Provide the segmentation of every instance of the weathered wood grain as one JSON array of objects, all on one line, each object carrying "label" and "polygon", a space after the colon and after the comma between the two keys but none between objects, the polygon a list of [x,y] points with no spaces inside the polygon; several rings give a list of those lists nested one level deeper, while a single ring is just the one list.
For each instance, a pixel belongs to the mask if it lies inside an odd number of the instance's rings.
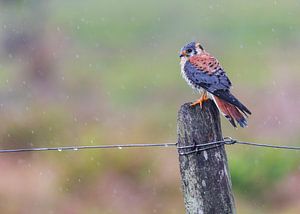
[{"label": "weathered wood grain", "polygon": [[[227,163],[227,159],[224,146],[220,146],[215,148],[200,152],[184,155],[179,155],[180,169],[182,180],[182,189],[184,196],[184,200],[187,214],[227,214],[235,213],[234,197],[233,196],[229,171]],[[189,103],[182,105],[178,113],[177,125],[178,139],[178,146],[186,146],[202,144],[218,140],[222,140],[222,136],[219,113],[217,108],[212,101],[206,101],[201,109],[199,105],[195,107],[191,107]]]}]

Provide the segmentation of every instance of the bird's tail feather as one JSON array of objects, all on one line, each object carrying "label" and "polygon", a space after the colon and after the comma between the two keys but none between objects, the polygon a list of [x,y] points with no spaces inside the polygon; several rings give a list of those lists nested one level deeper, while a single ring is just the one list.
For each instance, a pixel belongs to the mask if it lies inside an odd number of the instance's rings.
[{"label": "bird's tail feather", "polygon": [[[234,127],[237,127],[235,121],[243,128],[247,126],[247,120],[237,107],[233,105],[228,102],[221,99],[216,96],[214,96],[214,100],[215,100],[217,105],[220,110],[229,121]],[[241,111],[245,114],[242,110]]]},{"label": "bird's tail feather", "polygon": [[222,90],[216,90],[218,91],[214,91],[214,95],[223,100],[224,101],[226,101],[234,106],[236,106],[240,111],[244,113],[247,118],[247,114],[251,115],[251,113],[249,109],[245,106],[233,95],[228,91]]}]

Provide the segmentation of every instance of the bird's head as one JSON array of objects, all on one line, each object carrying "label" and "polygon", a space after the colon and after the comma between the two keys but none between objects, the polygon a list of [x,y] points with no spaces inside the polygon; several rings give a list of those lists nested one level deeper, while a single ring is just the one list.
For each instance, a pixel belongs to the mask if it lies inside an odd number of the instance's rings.
[{"label": "bird's head", "polygon": [[196,42],[190,42],[181,49],[179,57],[182,59],[183,58],[187,59],[192,56],[199,54],[200,54],[205,51],[204,50],[200,43]]}]

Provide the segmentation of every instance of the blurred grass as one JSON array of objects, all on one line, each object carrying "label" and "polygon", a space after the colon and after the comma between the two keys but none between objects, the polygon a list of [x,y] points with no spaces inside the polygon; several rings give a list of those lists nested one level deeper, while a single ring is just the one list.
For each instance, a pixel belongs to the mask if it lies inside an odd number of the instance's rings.
[{"label": "blurred grass", "polygon": [[251,198],[262,199],[263,194],[268,188],[272,188],[274,184],[279,181],[283,178],[291,171],[295,169],[299,166],[300,162],[298,156],[298,152],[290,153],[290,151],[273,150],[265,149],[260,150],[256,149],[242,149],[244,150],[229,155],[229,162],[231,173],[232,182],[234,187],[239,193],[247,196]]}]

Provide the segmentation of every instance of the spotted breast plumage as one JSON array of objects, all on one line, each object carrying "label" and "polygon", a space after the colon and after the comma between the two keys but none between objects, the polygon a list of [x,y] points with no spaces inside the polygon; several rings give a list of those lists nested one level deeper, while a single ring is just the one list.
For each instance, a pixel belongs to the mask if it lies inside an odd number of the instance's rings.
[{"label": "spotted breast plumage", "polygon": [[245,106],[235,97],[231,94],[230,89],[232,85],[224,70],[221,66],[217,59],[205,51],[203,47],[199,43],[191,42],[183,47],[180,53],[181,63],[181,73],[183,77],[191,87],[197,90],[201,94],[201,98],[190,105],[194,106],[198,104],[202,107],[203,102],[210,98],[215,102],[219,109],[234,127],[236,127],[236,122],[242,127],[247,127],[247,118],[251,113],[249,109]]}]

